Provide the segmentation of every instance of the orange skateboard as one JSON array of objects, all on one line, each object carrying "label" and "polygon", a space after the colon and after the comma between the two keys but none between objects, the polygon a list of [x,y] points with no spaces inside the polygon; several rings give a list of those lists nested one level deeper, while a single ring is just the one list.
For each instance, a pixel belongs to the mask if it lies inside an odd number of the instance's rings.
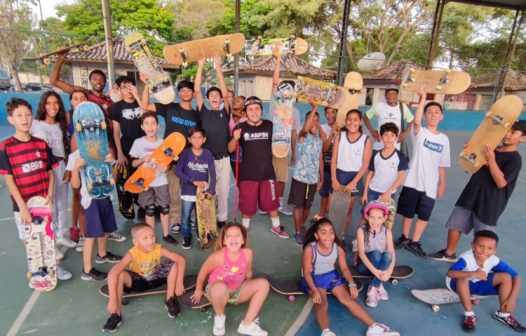
[{"label": "orange skateboard", "polygon": [[148,187],[156,178],[160,174],[159,165],[164,166],[168,166],[172,161],[177,160],[180,153],[185,147],[186,141],[183,135],[177,132],[174,132],[168,136],[158,148],[151,154],[151,158],[140,166],[138,168],[125,183],[124,188],[131,193],[140,193],[147,189]]},{"label": "orange skateboard", "polygon": [[508,95],[497,100],[486,114],[485,117],[470,139],[466,148],[460,153],[459,164],[465,172],[473,174],[479,170],[487,161],[483,151],[485,145],[497,146],[511,128],[515,121],[519,118],[523,105],[521,99],[513,95]]},{"label": "orange skateboard", "polygon": [[463,71],[449,70],[422,70],[410,69],[404,74],[400,88],[404,90],[416,92],[419,85],[424,84],[428,93],[433,93],[453,95],[462,93],[470,86],[471,82],[470,75]]},{"label": "orange skateboard", "polygon": [[188,63],[197,61],[202,58],[212,57],[216,52],[221,56],[230,56],[239,52],[243,49],[245,41],[243,34],[239,33],[234,34],[223,35],[191,41],[165,46],[163,50],[163,54],[166,60],[170,63],[186,67]]},{"label": "orange skateboard", "polygon": [[280,54],[282,55],[286,54],[295,55],[301,55],[305,53],[308,49],[308,42],[303,39],[292,36],[289,38],[281,38],[265,39],[261,37],[258,37],[252,46],[251,51],[252,56],[268,56],[272,55],[272,49],[276,43],[281,43]]}]

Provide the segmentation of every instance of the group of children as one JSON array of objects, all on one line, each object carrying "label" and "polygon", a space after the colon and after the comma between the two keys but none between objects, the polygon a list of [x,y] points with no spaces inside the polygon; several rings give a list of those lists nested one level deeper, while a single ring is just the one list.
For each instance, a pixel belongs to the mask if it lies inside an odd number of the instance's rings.
[{"label": "group of children", "polygon": [[[184,293],[183,280],[186,266],[184,257],[156,243],[154,226],[156,210],[160,215],[164,242],[175,245],[169,226],[173,223],[172,232],[182,232],[184,250],[192,247],[190,215],[195,206],[197,188],[203,188],[209,196],[218,198],[219,249],[211,254],[201,267],[192,299],[197,303],[204,294],[215,309],[213,335],[225,335],[225,305],[250,302],[247,312],[238,329],[239,334],[268,335],[259,325],[258,315],[269,292],[269,282],[264,279],[253,279],[252,268],[253,252],[247,245],[251,218],[259,210],[270,213],[272,232],[281,238],[289,238],[278,217],[278,209],[284,209],[281,164],[272,154],[272,123],[262,118],[264,103],[256,96],[220,103],[228,93],[217,55],[215,61],[221,86],[210,88],[206,94],[210,107],[204,104],[200,89],[204,60],[200,61],[195,85],[184,80],[177,85],[181,103],[150,104],[147,86],[140,100],[132,78],[119,78],[120,101],[112,112],[114,151],[105,159],[118,165],[129,164],[132,169],[145,162],[163,140],[157,134],[160,114],[166,121],[165,137],[175,131],[182,133],[189,143],[177,163],[160,169],[166,170],[137,198],[146,215],[146,224],[135,224],[131,231],[133,246],[122,258],[106,250],[108,235],[117,229],[111,198],[91,199],[81,170],[85,164],[78,151],[71,127],[71,115],[66,115],[60,96],[50,92],[43,95],[34,121],[29,103],[14,97],[7,105],[8,120],[15,127],[15,134],[0,145],[0,168],[12,196],[19,237],[23,240],[23,227],[32,221],[25,202],[32,196],[44,196],[53,206],[67,202],[67,180],[73,189],[73,223],[78,221],[83,239],[83,280],[108,280],[110,297],[107,309],[111,315],[102,330],[113,331],[122,323],[121,300],[124,290],[143,290],[168,283],[165,306],[171,318],[181,313],[176,297]],[[374,151],[372,140],[362,132],[362,113],[357,110],[347,111],[344,128],[336,126],[336,109],[325,107],[326,125],[320,125],[317,105],[312,101],[303,126],[293,134],[294,162],[288,205],[293,208],[295,242],[303,247],[303,286],[314,302],[315,315],[324,336],[335,335],[329,328],[327,293],[332,293],[351,313],[368,327],[367,335],[399,335],[371,317],[356,300],[358,292],[345,260],[345,247],[340,239],[348,234],[356,196],[363,202],[363,218],[356,230],[358,271],[374,275],[366,295],[366,305],[375,307],[389,296],[382,283],[389,279],[395,265],[395,248],[403,247],[419,256],[426,257],[420,242],[435,202],[445,191],[445,168],[450,166],[449,139],[437,129],[444,116],[441,105],[435,102],[426,103],[425,87],[419,87],[420,100],[408,133],[414,145],[411,162],[397,147],[400,131],[396,123],[388,122],[378,126],[382,147]],[[506,136],[501,147],[486,149],[488,164],[472,177],[448,221],[448,247],[431,256],[436,259],[456,261],[447,274],[447,286],[460,295],[465,311],[464,330],[474,330],[476,321],[469,298],[471,294],[499,294],[501,306],[493,317],[519,331],[526,331],[512,316],[520,288],[520,279],[515,271],[494,256],[498,240],[494,232],[497,221],[513,190],[522,163],[517,146],[526,140],[526,121],[517,121]],[[351,198],[343,232],[336,232],[330,220],[324,216],[307,229],[306,224],[317,190],[321,195],[320,214],[328,217],[329,194],[334,190],[350,192]],[[238,183],[242,224],[226,223],[230,164]],[[400,184],[402,188],[398,201],[398,212],[403,218],[402,234],[394,243],[391,229],[384,225],[388,215],[386,202],[395,197]],[[64,206],[54,206],[57,243],[69,247],[76,246],[68,238]],[[455,251],[461,232],[468,234],[473,227],[476,232],[471,249],[456,260]],[[91,266],[95,240],[99,242],[95,263],[117,263],[108,274]],[[81,89],[70,92],[73,107],[91,97]],[[280,83],[274,77],[273,98],[280,86],[294,83]],[[71,278],[71,273],[59,268],[59,279]],[[410,240],[411,220],[416,215],[418,219]],[[190,105],[195,94],[199,113]]]}]

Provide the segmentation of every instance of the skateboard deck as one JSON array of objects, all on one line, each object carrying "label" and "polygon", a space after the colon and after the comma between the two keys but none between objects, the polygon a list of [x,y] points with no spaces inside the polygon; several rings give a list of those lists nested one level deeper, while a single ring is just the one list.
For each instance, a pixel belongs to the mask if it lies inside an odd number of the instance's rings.
[{"label": "skateboard deck", "polygon": [[135,32],[130,34],[125,38],[124,42],[128,50],[132,57],[133,61],[139,72],[146,73],[148,77],[148,86],[156,99],[163,104],[168,104],[174,101],[175,97],[175,92],[169,78],[160,65],[148,46],[147,43],[142,34]]},{"label": "skateboard deck", "polygon": [[32,224],[24,226],[25,232],[25,241],[27,257],[28,269],[27,277],[31,288],[38,291],[51,291],[56,287],[57,283],[56,264],[54,238],[54,234],[52,226],[53,219],[52,212],[44,197],[36,196],[28,199],[27,206],[32,218]]},{"label": "skateboard deck", "polygon": [[[301,287],[301,280],[294,278],[284,279],[271,279],[270,285],[273,290],[279,294],[289,296],[289,301],[293,302],[294,301],[293,297],[306,294],[303,291]],[[354,280],[357,287],[359,293],[363,288],[363,282]]]},{"label": "skateboard deck", "polygon": [[345,126],[345,121],[347,112],[352,109],[358,109],[361,93],[362,88],[363,90],[363,80],[361,75],[357,72],[350,72],[346,74],[344,82],[343,87],[349,91],[349,96],[347,100],[342,104],[338,110],[336,121],[339,127],[341,128]]},{"label": "skateboard deck", "polygon": [[523,105],[521,99],[513,95],[508,95],[497,100],[486,114],[485,117],[470,139],[466,148],[460,153],[459,164],[465,172],[473,174],[478,171],[481,167],[487,163],[484,153],[484,149],[485,145],[490,145],[494,147],[498,146],[501,141],[517,119],[519,118]]},{"label": "skateboard deck", "polygon": [[433,93],[453,95],[462,93],[470,86],[471,82],[470,76],[467,72],[452,70],[426,70],[408,69],[402,78],[401,89],[416,92],[418,87],[422,84],[426,84],[426,92]]},{"label": "skateboard deck", "polygon": [[[432,310],[436,312],[440,311],[440,305],[444,304],[461,303],[460,298],[457,293],[452,291],[447,288],[435,288],[437,289],[417,290],[415,289],[411,290],[412,295],[421,301],[427,304],[431,305]],[[472,303],[476,305],[480,304],[480,299],[486,298],[487,296],[472,295],[471,298]]]},{"label": "skateboard deck", "polygon": [[213,37],[180,43],[178,44],[165,46],[163,50],[163,54],[165,58],[169,63],[186,67],[188,63],[197,61],[202,58],[212,57],[216,52],[221,56],[230,56],[239,52],[243,49],[245,41],[244,35],[240,33],[234,33],[236,34],[220,35]]},{"label": "skateboard deck", "polygon": [[386,203],[388,210],[388,214],[387,219],[384,225],[389,229],[393,229],[392,228],[395,222],[397,206],[396,202],[395,202],[391,197],[387,203]]},{"label": "skateboard deck", "polygon": [[[395,266],[391,275],[390,280],[393,285],[397,285],[399,280],[408,278],[414,274],[413,268],[409,266],[404,265],[402,266]],[[372,274],[365,274],[361,273],[357,270],[355,266],[350,266],[349,268],[353,277],[357,279],[371,279],[373,278]]]},{"label": "skateboard deck", "polygon": [[183,135],[177,132],[172,132],[151,155],[150,159],[142,164],[138,168],[127,180],[124,185],[124,189],[132,193],[139,193],[147,189],[152,182],[156,179],[157,175],[161,173],[158,168],[159,165],[168,166],[172,161],[177,160],[180,153],[185,147],[186,141]]},{"label": "skateboard deck", "polygon": [[340,191],[334,191],[331,193],[330,200],[329,212],[328,216],[334,226],[336,236],[341,239],[343,239],[343,231],[347,213],[352,194],[346,192]]},{"label": "skateboard deck", "polygon": [[268,56],[272,55],[272,51],[275,44],[280,43],[281,45],[280,51],[280,55],[301,55],[307,52],[308,48],[308,43],[306,40],[292,36],[288,38],[279,38],[265,39],[260,36],[256,40],[252,45],[251,52],[253,56]]},{"label": "skateboard deck", "polygon": [[52,56],[62,53],[67,52],[79,52],[88,51],[91,47],[91,43],[94,39],[94,37],[90,37],[85,41],[78,43],[60,47],[56,50],[52,52],[41,54],[36,57],[23,59],[26,60],[39,60],[43,65],[48,65],[52,63]]},{"label": "skateboard deck", "polygon": [[197,187],[196,202],[196,212],[198,227],[198,232],[200,243],[201,249],[207,249],[213,246],[216,240],[217,236],[217,228],[216,213],[215,202],[213,197],[209,199],[206,197],[205,190]]},{"label": "skateboard deck", "polygon": [[129,168],[125,165],[120,168],[116,165],[113,170],[113,173],[115,177],[119,206],[119,211],[122,215],[124,217],[131,220],[135,218],[134,201],[133,194],[124,189],[124,185],[126,181],[129,177]]},{"label": "skateboard deck", "polygon": [[291,85],[284,85],[284,89],[277,89],[275,96],[275,110],[271,111],[271,115],[273,124],[272,145],[272,154],[278,158],[283,158],[288,156],[291,146],[291,134],[294,123],[293,112],[293,98],[294,92]]},{"label": "skateboard deck", "polygon": [[339,108],[350,98],[350,94],[348,90],[344,88],[328,82],[313,79],[301,76],[298,76],[295,89],[296,93],[296,98],[298,102],[303,102],[308,103],[311,96],[315,98],[316,104],[324,106],[330,106],[335,108]]},{"label": "skateboard deck", "polygon": [[80,156],[86,161],[86,165],[82,170],[87,186],[87,190],[91,197],[98,199],[107,197],[113,193],[114,186],[115,182],[112,176],[112,169],[111,164],[104,161],[109,152],[109,147],[107,131],[107,126],[104,113],[97,104],[90,102],[83,102],[76,107],[73,118],[76,129],[78,146],[80,152]]}]

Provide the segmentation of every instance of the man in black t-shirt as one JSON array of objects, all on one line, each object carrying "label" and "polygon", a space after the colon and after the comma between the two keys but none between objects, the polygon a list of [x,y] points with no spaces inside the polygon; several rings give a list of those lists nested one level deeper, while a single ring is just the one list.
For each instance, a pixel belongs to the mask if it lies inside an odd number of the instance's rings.
[{"label": "man in black t-shirt", "polygon": [[239,208],[243,216],[242,223],[248,230],[251,217],[256,214],[258,206],[262,210],[268,212],[271,218],[272,224],[271,232],[286,240],[289,236],[280,224],[278,213],[279,199],[277,192],[277,182],[272,163],[272,122],[261,119],[263,109],[261,101],[258,97],[251,96],[245,100],[245,109],[247,117],[247,121],[239,124],[233,132],[232,138],[228,145],[228,151],[234,152],[238,144],[243,151],[243,161],[239,167]]},{"label": "man in black t-shirt", "polygon": [[470,179],[458,199],[446,225],[448,229],[447,248],[430,255],[432,259],[452,262],[456,262],[456,248],[462,233],[468,234],[473,228],[475,232],[482,230],[496,231],[497,222],[514,190],[522,165],[522,158],[517,150],[520,144],[526,141],[526,120],[518,120],[504,137],[500,146],[494,149],[487,144],[484,149],[484,153],[488,161],[486,165],[480,168]]}]

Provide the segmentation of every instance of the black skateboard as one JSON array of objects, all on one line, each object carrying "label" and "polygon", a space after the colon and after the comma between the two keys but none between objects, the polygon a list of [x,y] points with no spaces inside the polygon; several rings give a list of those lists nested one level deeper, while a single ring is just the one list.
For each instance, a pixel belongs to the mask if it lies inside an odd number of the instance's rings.
[{"label": "black skateboard", "polygon": [[[409,266],[404,265],[402,266],[395,266],[391,275],[390,280],[393,285],[397,285],[399,280],[406,279],[414,274],[413,268]],[[368,274],[360,273],[354,266],[350,266],[350,270],[353,277],[354,278],[369,279],[373,278],[372,274]]]},{"label": "black skateboard", "polygon": [[119,205],[119,212],[127,219],[131,220],[135,218],[134,201],[133,194],[124,189],[124,185],[130,174],[129,168],[125,165],[120,168],[116,165],[113,170],[113,173],[115,177],[117,193]]},{"label": "black skateboard", "polygon": [[[272,289],[279,294],[284,295],[288,297],[289,302],[294,302],[296,296],[307,294],[302,291],[301,285],[301,281],[297,278],[285,278],[283,279],[271,279],[270,284]],[[356,281],[355,279],[355,283],[357,287],[358,293],[363,289],[363,285],[361,281]]]}]

